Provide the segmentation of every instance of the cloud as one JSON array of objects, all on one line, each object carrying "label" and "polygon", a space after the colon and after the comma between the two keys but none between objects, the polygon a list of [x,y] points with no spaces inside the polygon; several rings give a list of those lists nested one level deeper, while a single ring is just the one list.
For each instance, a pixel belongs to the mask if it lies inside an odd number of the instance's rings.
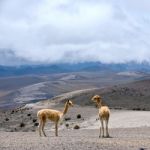
[{"label": "cloud", "polygon": [[121,63],[131,61],[135,61],[139,62],[146,61],[150,62],[150,53],[149,46],[150,32],[149,28],[150,24],[150,17],[146,14],[150,13],[150,2],[145,0],[141,2],[136,0],[131,1],[129,0],[125,1],[117,0],[75,0],[77,1],[69,0],[45,0],[41,1],[33,0],[0,0],[0,51],[1,65],[32,64],[37,64],[71,62],[71,63],[91,61],[100,61],[106,63]]}]

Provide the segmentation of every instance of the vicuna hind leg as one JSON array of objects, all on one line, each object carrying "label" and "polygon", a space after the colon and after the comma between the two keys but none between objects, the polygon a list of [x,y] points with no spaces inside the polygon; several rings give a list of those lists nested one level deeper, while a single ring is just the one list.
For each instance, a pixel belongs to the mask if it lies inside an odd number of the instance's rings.
[{"label": "vicuna hind leg", "polygon": [[40,120],[38,128],[39,134],[40,137],[41,135],[41,130],[43,122],[44,121]]},{"label": "vicuna hind leg", "polygon": [[109,135],[108,128],[108,124],[109,120],[108,119],[104,122],[106,123],[106,137],[111,137]]},{"label": "vicuna hind leg", "polygon": [[104,124],[103,120],[101,121],[102,127],[102,137],[104,137]]},{"label": "vicuna hind leg", "polygon": [[100,130],[100,134],[99,137],[101,137],[101,129],[102,131],[102,137],[104,137],[104,126],[103,119],[100,118],[101,124]]},{"label": "vicuna hind leg", "polygon": [[101,136],[101,126],[100,124],[99,135],[99,139]]},{"label": "vicuna hind leg", "polygon": [[42,122],[42,131],[44,136],[46,137],[46,135],[44,129],[46,121],[46,118],[44,116],[42,119],[43,124]]}]

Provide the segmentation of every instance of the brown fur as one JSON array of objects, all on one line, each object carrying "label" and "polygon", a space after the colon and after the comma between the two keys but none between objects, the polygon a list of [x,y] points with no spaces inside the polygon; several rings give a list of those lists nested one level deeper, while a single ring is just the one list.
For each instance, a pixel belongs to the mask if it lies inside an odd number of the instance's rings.
[{"label": "brown fur", "polygon": [[96,103],[97,105],[98,107],[99,105],[99,118],[101,122],[100,131],[99,137],[101,137],[101,127],[102,129],[102,137],[104,137],[104,123],[105,121],[106,129],[106,137],[109,137],[108,126],[109,119],[110,115],[110,111],[108,107],[109,106],[106,106],[102,105],[102,99],[99,95],[95,95],[92,99],[92,101]]},{"label": "brown fur", "polygon": [[65,108],[64,108],[63,112],[51,109],[43,109],[39,111],[38,110],[37,116],[39,120],[39,134],[41,137],[41,130],[43,133],[45,137],[46,135],[44,129],[45,124],[47,120],[52,120],[50,121],[55,122],[55,135],[58,136],[58,124],[60,120],[67,112],[69,107],[72,106],[73,106],[73,105],[72,101],[68,100],[65,104]]}]

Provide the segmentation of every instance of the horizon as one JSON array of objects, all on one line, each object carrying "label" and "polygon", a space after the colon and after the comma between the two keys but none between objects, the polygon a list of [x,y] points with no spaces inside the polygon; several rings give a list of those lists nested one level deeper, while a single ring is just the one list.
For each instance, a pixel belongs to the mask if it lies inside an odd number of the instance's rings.
[{"label": "horizon", "polygon": [[49,63],[33,63],[27,64],[29,63],[25,64],[27,63],[23,64],[19,64],[13,65],[14,64],[5,65],[1,65],[0,63],[0,67],[14,67],[18,68],[22,67],[26,67],[30,66],[28,67],[32,66],[30,67],[34,66],[32,67],[36,66],[34,67],[43,66],[55,66],[66,65],[70,66],[75,65],[93,65],[91,64],[95,65],[99,65],[97,64],[102,65],[109,65],[107,66],[112,65],[145,65],[149,66],[150,64],[150,62],[146,61],[140,62],[134,61],[122,62],[114,63],[116,62],[105,63],[98,61],[92,62],[94,61],[89,61],[85,62],[65,62]]}]

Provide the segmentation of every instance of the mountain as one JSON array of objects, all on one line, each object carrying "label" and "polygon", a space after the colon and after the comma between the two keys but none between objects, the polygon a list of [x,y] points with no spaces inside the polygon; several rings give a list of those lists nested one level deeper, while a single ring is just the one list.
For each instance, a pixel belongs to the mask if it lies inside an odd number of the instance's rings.
[{"label": "mountain", "polygon": [[115,72],[130,71],[148,72],[149,74],[150,70],[150,64],[148,63],[137,63],[133,62],[121,64],[105,64],[98,62],[87,62],[85,63],[67,64],[61,64],[43,65],[32,65],[14,66],[0,66],[0,76],[2,77],[6,76],[10,76],[29,75],[37,75],[46,74],[59,73],[78,72],[84,71],[85,72],[90,72],[97,71],[95,72],[102,71],[111,71]]}]

